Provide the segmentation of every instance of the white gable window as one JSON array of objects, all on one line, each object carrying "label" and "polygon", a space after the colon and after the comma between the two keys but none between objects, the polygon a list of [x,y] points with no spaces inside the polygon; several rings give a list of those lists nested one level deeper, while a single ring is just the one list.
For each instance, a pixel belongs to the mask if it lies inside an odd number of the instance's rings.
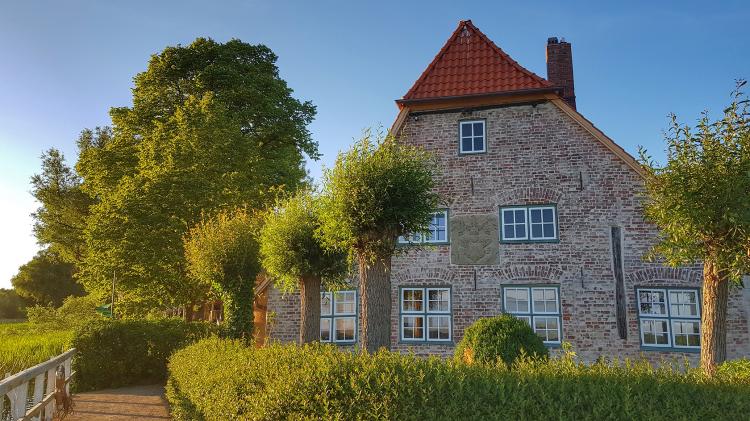
[{"label": "white gable window", "polygon": [[450,288],[438,287],[409,287],[400,289],[400,334],[401,340],[407,342],[440,341],[445,342],[451,340],[452,324],[451,295]]},{"label": "white gable window", "polygon": [[554,346],[561,343],[561,316],[559,290],[556,286],[509,286],[503,288],[503,308],[505,313],[511,314],[529,324],[537,335],[539,335],[545,344]]},{"label": "white gable window", "polygon": [[356,301],[356,290],[343,290],[345,291],[327,292],[321,292],[320,342],[351,343],[356,342],[356,328],[357,324]]},{"label": "white gable window", "polygon": [[526,241],[556,241],[558,237],[556,210],[555,205],[546,205],[544,206],[520,206],[504,207],[500,209],[501,239],[503,242]]},{"label": "white gable window", "polygon": [[471,121],[461,121],[459,124],[460,146],[459,152],[463,154],[481,153],[486,151],[485,120],[473,120]]},{"label": "white gable window", "polygon": [[419,244],[423,243],[430,244],[444,244],[448,242],[448,210],[442,210],[432,214],[431,220],[427,231],[423,233],[415,233],[398,237],[398,244]]},{"label": "white gable window", "polygon": [[639,313],[639,325],[641,341],[641,345],[645,347],[670,348],[677,350],[700,349],[700,309],[698,289],[646,288],[638,288],[637,293],[637,301]]}]

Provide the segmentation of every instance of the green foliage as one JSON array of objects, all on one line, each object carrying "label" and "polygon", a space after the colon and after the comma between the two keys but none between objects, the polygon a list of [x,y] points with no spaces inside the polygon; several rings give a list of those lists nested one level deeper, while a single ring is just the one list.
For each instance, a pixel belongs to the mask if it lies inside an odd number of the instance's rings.
[{"label": "green foliage", "polygon": [[65,298],[72,296],[80,296],[84,294],[82,286],[73,279],[74,268],[73,264],[64,261],[50,250],[42,250],[35,255],[32,260],[20,267],[18,272],[11,280],[15,291],[30,304],[48,306],[60,306]]},{"label": "green foliage", "polygon": [[68,329],[51,331],[29,323],[0,323],[0,378],[7,373],[16,373],[40,363],[69,349],[72,337],[72,331]]},{"label": "green foliage", "polygon": [[501,361],[510,367],[515,361],[523,356],[536,357],[548,357],[548,351],[541,339],[526,322],[508,314],[498,316],[489,318],[480,318],[465,330],[464,336],[455,349],[455,358],[466,363],[477,363],[494,365]]},{"label": "green foliage", "polygon": [[215,325],[201,322],[188,323],[173,319],[160,320],[106,320],[91,322],[76,331],[71,345],[78,350],[72,366],[77,373],[74,384],[75,390],[82,391],[163,382],[166,378],[166,368],[167,358],[176,350],[214,333],[216,329]]},{"label": "green foliage", "polygon": [[428,228],[431,214],[438,206],[438,195],[433,192],[436,163],[428,153],[420,149],[398,143],[392,136],[374,135],[369,131],[346,152],[339,154],[333,169],[324,171],[324,184],[320,214],[321,226],[319,233],[326,246],[345,251],[353,251],[363,258],[371,260],[393,254],[397,237],[412,232],[424,231]]},{"label": "green foliage", "polygon": [[34,233],[40,245],[47,246],[50,252],[65,262],[76,263],[80,261],[85,252],[85,238],[84,233],[86,221],[90,207],[93,202],[92,198],[81,189],[82,180],[65,162],[64,155],[58,150],[52,147],[41,156],[42,162],[42,172],[33,176],[31,180],[33,197],[42,205],[32,215],[35,221],[34,226]]},{"label": "green foliage", "polygon": [[680,124],[675,116],[671,115],[672,125],[666,136],[667,150],[667,163],[661,166],[651,160],[644,149],[640,150],[641,160],[646,171],[646,193],[645,216],[659,226],[663,235],[653,254],[665,257],[668,263],[674,266],[689,264],[703,260],[711,260],[732,280],[739,283],[743,274],[750,273],[750,184],[750,116],[747,96],[739,91],[745,82],[740,82],[733,96],[733,101],[724,111],[723,117],[713,122],[705,112],[695,128]]},{"label": "green foliage", "polygon": [[26,303],[18,295],[14,289],[4,289],[0,288],[0,319],[20,319],[25,317],[26,311]]},{"label": "green foliage", "polygon": [[727,361],[718,366],[716,373],[718,378],[728,382],[737,383],[742,383],[750,385],[750,358],[743,358],[741,359]]},{"label": "green foliage", "polygon": [[213,214],[219,210],[245,205],[260,209],[273,201],[275,189],[282,186],[292,191],[302,184],[305,177],[303,156],[318,158],[317,146],[307,128],[315,113],[314,105],[292,98],[292,91],[280,77],[273,52],[265,46],[247,44],[235,39],[224,44],[201,38],[189,45],[170,47],[151,57],[147,70],[135,77],[132,108],[113,108],[110,112],[113,127],[84,132],[79,140],[80,157],[75,168],[83,178],[83,190],[97,201],[92,207],[86,230],[87,254],[81,266],[80,277],[89,291],[103,294],[110,289],[112,277],[117,276],[117,313],[126,316],[142,314],[151,309],[184,304],[205,298],[205,286],[186,282],[187,271],[182,238],[201,218],[202,212]]},{"label": "green foliage", "polygon": [[282,290],[289,291],[297,289],[301,278],[311,276],[319,278],[325,282],[338,282],[347,273],[346,254],[324,248],[315,232],[320,228],[318,199],[311,190],[300,190],[296,195],[280,200],[266,213],[259,240],[263,267],[275,280]]},{"label": "green foliage", "polygon": [[62,305],[58,308],[50,306],[36,306],[27,308],[27,316],[30,324],[41,330],[67,330],[75,328],[96,320],[101,320],[103,317],[95,310],[99,302],[93,295],[79,297],[69,297],[65,299]]},{"label": "green foliage", "polygon": [[508,420],[559,419],[568,420],[635,419],[673,420],[678,419],[743,419],[750,410],[749,386],[705,378],[691,369],[688,373],[669,368],[654,369],[646,363],[584,365],[569,357],[552,360],[519,360],[510,371],[503,365],[468,365],[432,358],[427,359],[387,352],[372,354],[350,353],[329,345],[284,346],[276,345],[258,349],[233,341],[211,339],[197,343],[177,352],[170,358],[167,394],[175,420],[214,420],[237,419],[270,420],[289,419],[364,420],[404,420]]},{"label": "green foliage", "polygon": [[223,301],[226,324],[229,336],[251,338],[253,330],[253,292],[256,279],[260,272],[259,249],[257,238],[260,221],[259,216],[250,214],[246,209],[239,208],[232,211],[221,211],[212,218],[206,218],[193,228],[185,238],[185,253],[190,275],[198,284],[208,285],[219,294]]}]

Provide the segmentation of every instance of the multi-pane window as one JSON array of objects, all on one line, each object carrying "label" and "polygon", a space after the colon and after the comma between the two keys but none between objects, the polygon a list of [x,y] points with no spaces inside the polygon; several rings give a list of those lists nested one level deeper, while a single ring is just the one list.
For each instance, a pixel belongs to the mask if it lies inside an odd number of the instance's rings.
[{"label": "multi-pane window", "polygon": [[399,237],[398,242],[402,244],[419,243],[446,243],[448,240],[448,214],[447,210],[441,210],[432,214],[429,226],[427,231],[423,233],[415,233]]},{"label": "multi-pane window", "polygon": [[356,310],[356,291],[352,290],[328,292],[321,292],[320,342],[350,343],[356,341],[356,327],[357,323]]},{"label": "multi-pane window", "polygon": [[529,240],[534,241],[557,240],[557,227],[556,208],[553,206],[530,206],[522,207],[517,207],[500,208],[501,240],[510,242],[515,241]]},{"label": "multi-pane window", "polygon": [[401,318],[400,322],[401,340],[406,341],[450,341],[452,336],[451,295],[450,288],[436,287],[426,287],[424,288],[401,288],[400,293],[400,302]]},{"label": "multi-pane window", "polygon": [[637,293],[637,298],[640,326],[641,346],[692,349],[700,349],[700,309],[698,289],[638,288]]},{"label": "multi-pane window", "polygon": [[485,124],[484,120],[476,120],[472,121],[460,121],[460,153],[468,154],[469,153],[480,153],[486,151],[485,142]]},{"label": "multi-pane window", "polygon": [[511,286],[503,288],[503,311],[527,322],[546,344],[561,344],[561,318],[559,288],[552,286]]}]

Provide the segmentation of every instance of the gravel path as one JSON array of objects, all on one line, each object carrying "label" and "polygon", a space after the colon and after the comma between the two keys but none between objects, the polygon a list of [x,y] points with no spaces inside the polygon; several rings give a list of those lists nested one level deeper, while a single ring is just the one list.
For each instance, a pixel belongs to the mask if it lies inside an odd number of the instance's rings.
[{"label": "gravel path", "polygon": [[149,385],[97,391],[77,394],[73,396],[74,407],[73,413],[66,417],[65,420],[76,421],[86,420],[109,421],[140,420],[170,420],[168,404],[163,396],[164,390],[163,385]]}]

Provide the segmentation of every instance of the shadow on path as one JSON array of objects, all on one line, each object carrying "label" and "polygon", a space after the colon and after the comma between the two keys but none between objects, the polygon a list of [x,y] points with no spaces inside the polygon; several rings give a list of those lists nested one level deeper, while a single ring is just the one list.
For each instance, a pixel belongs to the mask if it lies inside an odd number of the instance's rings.
[{"label": "shadow on path", "polygon": [[104,390],[73,395],[74,411],[64,420],[77,421],[85,420],[110,421],[137,420],[170,420],[168,404],[163,396],[164,390],[163,385],[150,385]]}]

